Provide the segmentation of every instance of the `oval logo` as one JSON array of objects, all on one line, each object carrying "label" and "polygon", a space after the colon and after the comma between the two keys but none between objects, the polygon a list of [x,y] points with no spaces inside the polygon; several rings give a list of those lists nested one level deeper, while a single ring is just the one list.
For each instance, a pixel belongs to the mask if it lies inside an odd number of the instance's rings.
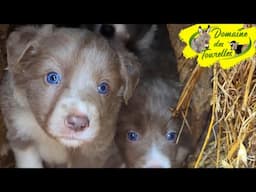
[{"label": "oval logo", "polygon": [[256,27],[244,28],[244,24],[197,24],[182,30],[179,34],[180,40],[186,43],[186,47],[184,48],[183,53],[184,57],[188,59],[198,56],[197,61],[200,66],[205,67],[209,67],[218,62],[223,69],[228,69],[238,64],[242,61],[247,59],[253,57],[256,51],[254,43],[256,39]]}]

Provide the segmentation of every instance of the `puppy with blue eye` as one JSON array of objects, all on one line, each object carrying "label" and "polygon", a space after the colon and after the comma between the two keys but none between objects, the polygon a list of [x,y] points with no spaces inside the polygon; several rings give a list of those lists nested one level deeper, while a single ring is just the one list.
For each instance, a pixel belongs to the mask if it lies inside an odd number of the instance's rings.
[{"label": "puppy with blue eye", "polygon": [[45,25],[40,27],[32,26],[24,26],[11,33],[7,41],[7,50],[8,70],[5,74],[0,89],[0,105],[8,132],[7,137],[15,156],[16,167],[23,168],[58,167],[109,167],[106,163],[115,150],[114,139],[117,116],[122,102],[128,102],[139,80],[140,65],[136,57],[120,45],[108,43],[105,39],[98,35],[85,29],[61,28],[56,28],[52,25]]},{"label": "puppy with blue eye", "polygon": [[181,120],[171,116],[170,107],[174,107],[177,103],[181,88],[181,85],[173,80],[160,77],[148,77],[141,80],[132,97],[127,106],[123,105],[119,113],[117,133],[115,139],[122,157],[125,163],[124,167],[133,168],[173,168],[186,166],[186,158],[191,150],[190,142],[191,140],[191,136],[186,129],[181,130]]}]

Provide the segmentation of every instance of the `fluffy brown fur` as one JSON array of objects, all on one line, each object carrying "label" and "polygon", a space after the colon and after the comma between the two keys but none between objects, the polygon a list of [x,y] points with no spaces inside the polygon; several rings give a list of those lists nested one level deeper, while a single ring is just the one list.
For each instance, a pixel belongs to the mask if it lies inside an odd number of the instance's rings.
[{"label": "fluffy brown fur", "polygon": [[[116,119],[122,100],[127,102],[131,96],[138,82],[140,65],[135,57],[124,49],[116,48],[101,37],[84,29],[55,28],[51,25],[46,25],[41,27],[29,26],[19,28],[8,37],[7,44],[8,70],[5,75],[1,86],[0,101],[1,108],[4,115],[4,120],[8,130],[7,136],[15,156],[17,167],[43,167],[43,161],[50,166],[59,165],[73,167],[103,167],[106,163],[112,150]],[[81,131],[73,131],[66,126],[65,121],[68,115],[80,115],[88,117],[90,123],[88,127]],[[61,74],[61,82],[57,85],[52,85],[46,82],[46,75],[53,71]],[[97,85],[103,81],[108,83],[110,90],[108,94],[102,95],[97,92]],[[78,153],[80,161],[78,165],[72,159],[74,153]]]}]

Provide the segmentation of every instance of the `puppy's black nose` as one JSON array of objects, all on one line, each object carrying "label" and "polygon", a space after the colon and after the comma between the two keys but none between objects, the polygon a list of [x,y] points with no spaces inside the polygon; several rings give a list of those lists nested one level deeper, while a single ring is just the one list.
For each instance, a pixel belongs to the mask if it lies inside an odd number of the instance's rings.
[{"label": "puppy's black nose", "polygon": [[65,123],[68,128],[72,130],[77,132],[82,131],[86,128],[89,127],[89,120],[87,116],[82,116],[72,115],[68,115],[65,120]]},{"label": "puppy's black nose", "polygon": [[115,37],[114,36],[115,32],[115,28],[111,25],[105,24],[103,24],[100,29],[100,32],[104,37],[109,38]]}]

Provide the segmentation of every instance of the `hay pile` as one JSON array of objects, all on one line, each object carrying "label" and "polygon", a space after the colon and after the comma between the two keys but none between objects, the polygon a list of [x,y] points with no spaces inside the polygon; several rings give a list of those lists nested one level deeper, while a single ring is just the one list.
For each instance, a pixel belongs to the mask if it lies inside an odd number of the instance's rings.
[{"label": "hay pile", "polygon": [[[256,152],[256,123],[255,119],[256,113],[256,74],[255,72],[256,58],[253,59],[243,62],[231,69],[225,71],[216,65],[214,68],[213,85],[213,92],[211,106],[212,104],[212,115],[210,124],[208,129],[208,133],[196,163],[194,167],[209,167],[240,168],[255,168]],[[211,135],[214,139],[211,141],[207,141]]]}]

